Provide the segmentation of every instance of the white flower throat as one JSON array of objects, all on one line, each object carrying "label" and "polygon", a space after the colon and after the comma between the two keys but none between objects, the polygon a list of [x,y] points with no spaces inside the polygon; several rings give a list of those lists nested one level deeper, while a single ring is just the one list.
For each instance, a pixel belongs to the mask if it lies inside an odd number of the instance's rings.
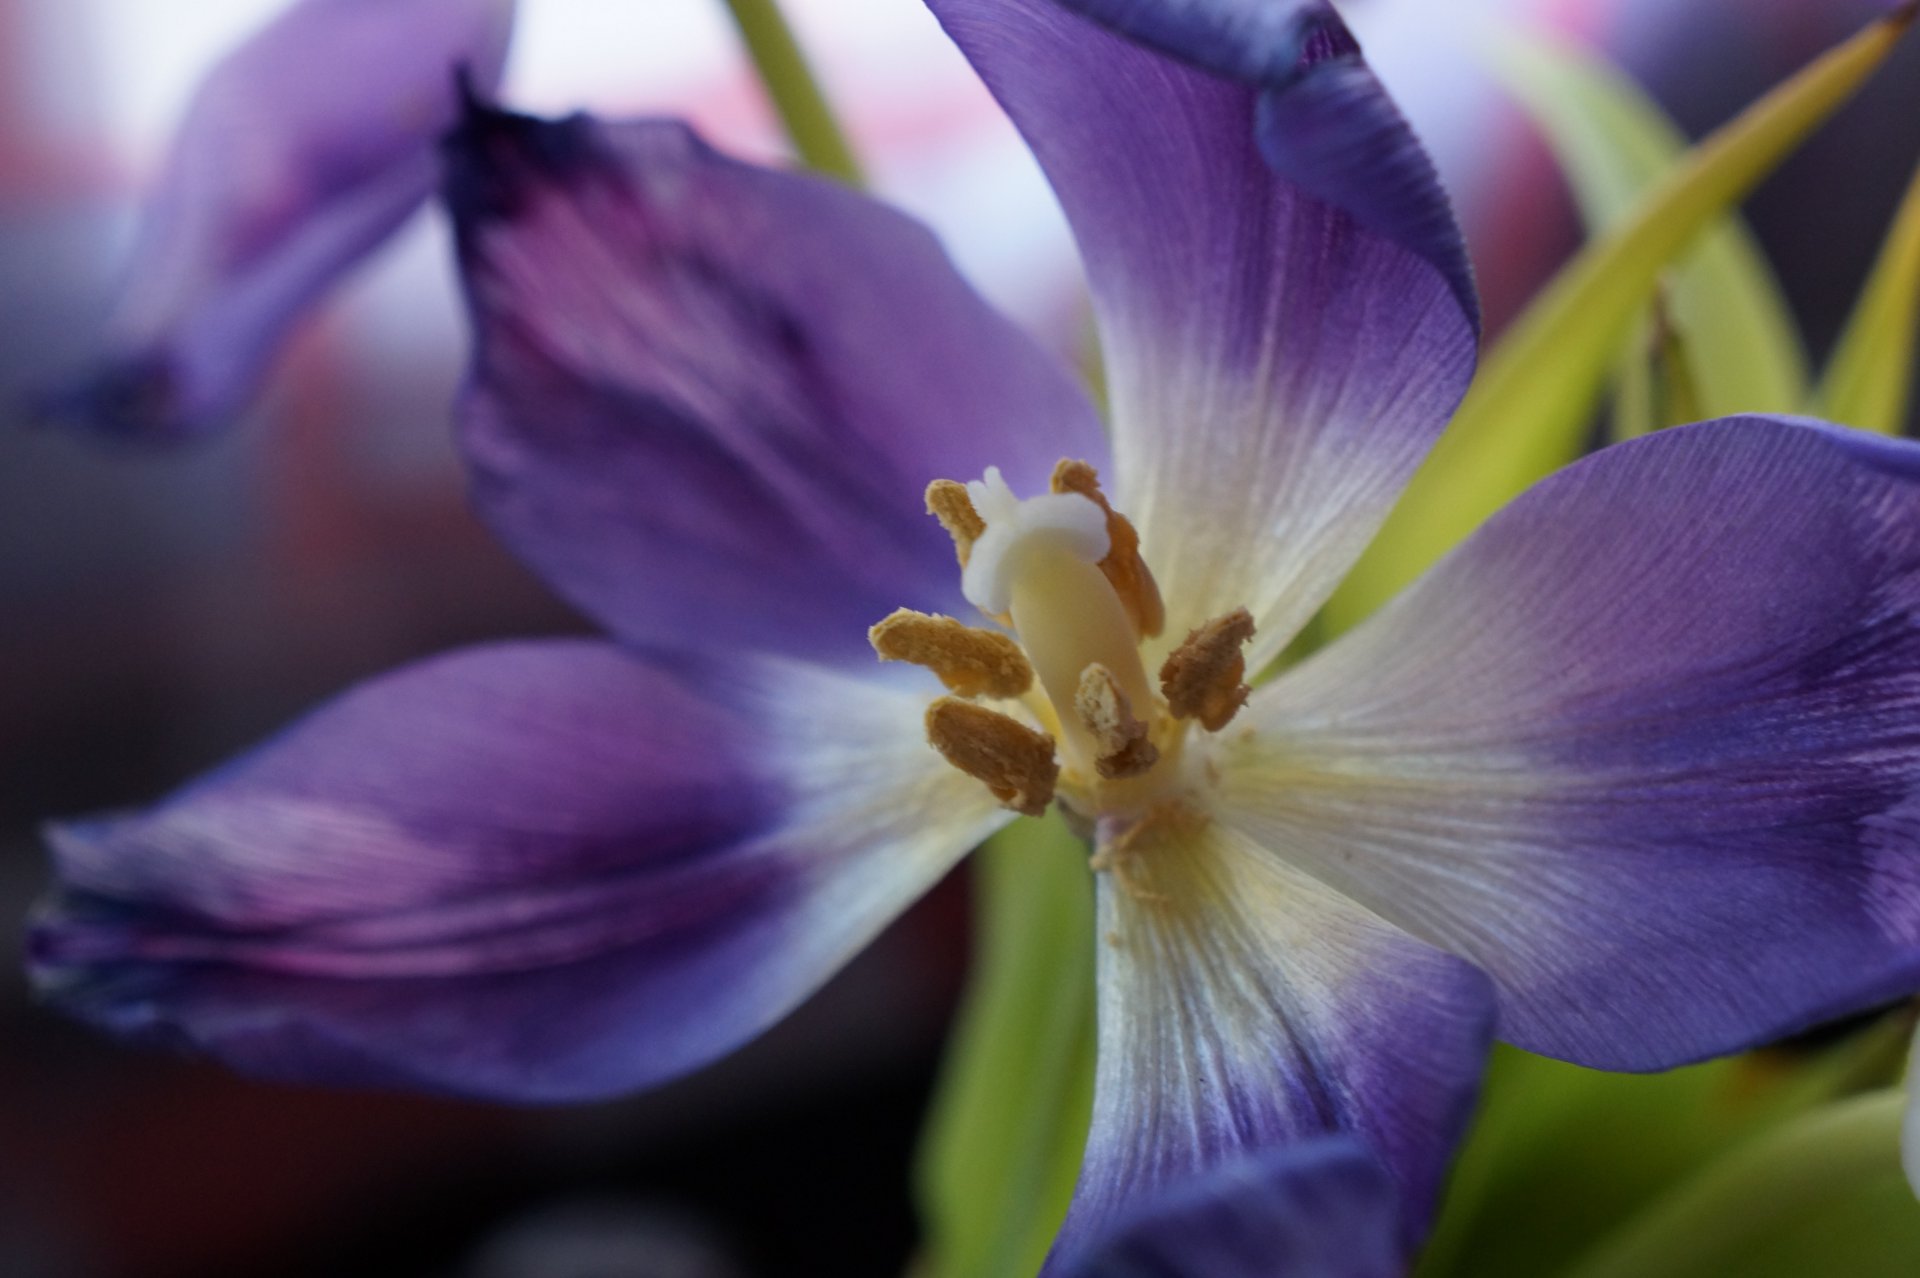
[{"label": "white flower throat", "polygon": [[928,739],[950,762],[987,785],[1003,805],[1038,816],[1056,796],[1078,818],[1135,820],[1182,798],[1181,757],[1192,723],[1215,732],[1229,721],[1248,695],[1242,647],[1254,628],[1244,608],[1194,630],[1161,666],[1157,688],[1142,661],[1141,644],[1161,632],[1165,611],[1131,523],[1109,506],[1091,466],[1065,459],[1055,467],[1050,492],[1021,500],[994,467],[972,484],[937,481],[927,491],[928,508],[955,538],[966,598],[1012,634],[900,609],[870,630],[870,639],[882,659],[910,661],[933,670],[951,691],[927,710]]}]

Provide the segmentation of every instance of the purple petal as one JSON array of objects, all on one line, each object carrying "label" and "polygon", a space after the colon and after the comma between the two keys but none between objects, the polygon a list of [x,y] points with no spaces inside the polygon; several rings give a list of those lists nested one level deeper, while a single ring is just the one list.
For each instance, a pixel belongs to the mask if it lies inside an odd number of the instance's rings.
[{"label": "purple petal", "polygon": [[1256,696],[1247,732],[1223,753],[1220,808],[1332,886],[1489,972],[1501,992],[1501,1035],[1528,1049],[1607,1069],[1660,1069],[1765,1041],[1920,987],[1920,448],[1811,423],[1752,417],[1688,426],[1599,454],[1533,487],[1373,621]]},{"label": "purple petal", "polygon": [[448,187],[481,351],[461,422],[481,508],[500,534],[570,599],[623,637],[643,643],[716,642],[871,662],[864,630],[895,607],[962,609],[952,546],[923,506],[929,480],[977,477],[993,463],[1031,490],[1063,455],[1104,458],[1097,418],[1060,366],[977,297],[920,225],[832,182],[747,166],[717,154],[675,122],[603,124],[581,116],[554,123],[479,111],[452,144]]},{"label": "purple petal", "polygon": [[412,214],[434,190],[433,141],[458,118],[457,73],[480,91],[491,91],[501,76],[514,16],[514,0],[302,0],[212,69],[193,100],[143,217],[130,272],[110,322],[107,354],[83,382],[54,399],[49,411],[116,434],[175,439],[214,430],[246,404],[284,339],[303,312]]},{"label": "purple petal", "polygon": [[1085,1164],[1053,1263],[1065,1265],[1169,1187],[1247,1156],[1328,1133],[1349,1133],[1377,1152],[1396,1182],[1404,1208],[1396,1245],[1409,1247],[1424,1230],[1439,1184],[1476,1092],[1492,1021],[1491,991],[1478,971],[1379,920],[1218,821],[1198,827],[1175,821],[1144,827],[1130,842],[1125,885],[1103,875],[1099,895],[1099,1043],[1094,1108]]},{"label": "purple petal", "polygon": [[1469,317],[1477,323],[1477,304],[1466,249],[1429,158],[1362,60],[1356,41],[1327,0],[1054,0],[1100,24],[1180,60],[1260,91],[1255,138],[1275,172],[1306,194],[1349,213],[1364,226],[1425,259],[1444,274]]},{"label": "purple petal", "polygon": [[36,924],[30,956],[41,993],[66,1011],[121,1035],[188,1046],[258,1076],[320,1082],[418,1087],[515,1100],[585,1099],[648,1085],[702,1064],[765,1028],[812,990],[1007,814],[923,743],[920,699],[801,667],[736,667],[707,691],[603,643],[554,641],[472,649],[413,666],[352,691],[254,752],[145,812],[53,829],[60,890]]},{"label": "purple petal", "polygon": [[1247,605],[1259,625],[1255,665],[1279,650],[1324,600],[1373,534],[1463,394],[1474,365],[1477,321],[1461,243],[1429,163],[1327,6],[1307,0],[1154,0],[1137,3],[1034,0],[928,0],[1032,145],[1062,202],[1086,261],[1105,344],[1115,440],[1117,504],[1137,522],[1168,605],[1171,642],[1201,621]]},{"label": "purple petal", "polygon": [[1393,1183],[1376,1161],[1355,1141],[1329,1137],[1267,1153],[1223,1168],[1161,1196],[1100,1245],[1072,1272],[1075,1278],[1377,1278],[1398,1278],[1404,1271],[1398,1245],[1397,1206]]}]

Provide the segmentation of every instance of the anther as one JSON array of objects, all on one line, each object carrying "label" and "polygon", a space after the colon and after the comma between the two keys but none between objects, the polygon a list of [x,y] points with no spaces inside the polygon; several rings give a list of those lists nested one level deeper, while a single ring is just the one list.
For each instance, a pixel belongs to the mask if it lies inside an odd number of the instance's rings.
[{"label": "anther", "polygon": [[924,718],[929,742],[955,767],[982,782],[1002,805],[1028,816],[1041,816],[1052,799],[1059,769],[1052,739],[1008,716],[954,697],[943,697],[931,703]]},{"label": "anther", "polygon": [[1140,775],[1150,769],[1159,759],[1159,751],[1149,738],[1149,725],[1134,716],[1130,702],[1115,676],[1103,665],[1092,663],[1083,671],[1074,701],[1074,711],[1098,748],[1094,766],[1101,777],[1112,780]]},{"label": "anther", "polygon": [[1218,731],[1232,719],[1251,693],[1244,681],[1246,669],[1243,647],[1255,632],[1254,621],[1244,607],[1195,628],[1167,658],[1160,671],[1161,687],[1171,712],[1175,717],[1197,719],[1209,731]]},{"label": "anther", "polygon": [[964,484],[950,479],[940,479],[932,482],[925,492],[926,511],[937,519],[953,540],[958,560],[963,569],[968,563],[973,545],[986,530],[987,524],[975,508]]},{"label": "anther", "polygon": [[1016,698],[1033,686],[1033,669],[1018,644],[1005,634],[968,626],[948,617],[923,614],[902,607],[869,629],[869,641],[882,660],[910,662],[930,669],[949,690],[962,697]]},{"label": "anther", "polygon": [[1165,622],[1164,606],[1155,581],[1140,554],[1138,534],[1131,522],[1112,508],[1100,488],[1096,469],[1084,461],[1063,459],[1055,465],[1050,486],[1053,493],[1076,493],[1096,503],[1105,514],[1110,549],[1099,565],[1119,597],[1139,638],[1159,635]]}]

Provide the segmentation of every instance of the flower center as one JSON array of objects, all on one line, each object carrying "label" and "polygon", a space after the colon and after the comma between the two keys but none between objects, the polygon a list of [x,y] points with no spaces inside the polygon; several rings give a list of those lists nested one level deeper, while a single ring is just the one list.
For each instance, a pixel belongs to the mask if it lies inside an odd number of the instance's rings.
[{"label": "flower center", "polygon": [[1062,460],[1046,493],[1023,499],[1014,494],[996,467],[966,486],[942,479],[928,488],[927,505],[956,541],[965,597],[1003,630],[900,610],[871,629],[870,638],[881,659],[910,661],[933,670],[953,694],[935,701],[926,715],[929,740],[953,765],[984,782],[1004,805],[1037,816],[1055,796],[1081,818],[1140,815],[1179,797],[1182,788],[1180,760],[1191,720],[1210,732],[1223,727],[1247,696],[1242,646],[1253,630],[1244,608],[1194,630],[1162,666],[1157,690],[1142,661],[1139,645],[1160,632],[1165,616],[1157,586],[1141,555],[1136,530],[1108,504],[1090,465]]}]

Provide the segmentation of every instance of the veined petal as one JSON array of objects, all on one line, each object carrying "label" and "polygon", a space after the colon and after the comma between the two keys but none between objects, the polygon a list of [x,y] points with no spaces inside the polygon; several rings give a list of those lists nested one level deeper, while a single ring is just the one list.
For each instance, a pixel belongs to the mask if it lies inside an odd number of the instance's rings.
[{"label": "veined petal", "polygon": [[259,1076],[333,1083],[412,1086],[530,1102],[588,1098],[648,1085],[700,1065],[761,1031],[809,993],[1007,814],[924,745],[916,699],[811,668],[732,669],[723,689],[688,682],[606,644],[557,641],[472,649],[412,666],[350,692],[259,749],[144,813],[53,829],[60,890],[39,917],[29,949],[41,995],[76,1016],[122,1035],[185,1045]]},{"label": "veined petal", "polygon": [[1318,0],[928,0],[1027,138],[1059,195],[1086,261],[1105,348],[1114,435],[1116,504],[1135,521],[1169,607],[1166,643],[1203,621],[1247,605],[1260,628],[1252,658],[1257,669],[1309,619],[1365,545],[1465,391],[1474,366],[1477,320],[1463,249],[1430,165],[1330,9]]},{"label": "veined petal", "polygon": [[114,309],[102,364],[50,406],[54,412],[111,432],[160,438],[184,437],[213,430],[244,406],[294,322],[340,277],[386,239],[433,192],[435,141],[457,118],[457,74],[489,93],[501,77],[514,16],[515,0],[301,0],[212,69],[193,100],[142,219],[129,275]]},{"label": "veined petal", "polygon": [[1126,841],[1126,859],[1099,881],[1098,1061],[1092,1123],[1081,1179],[1051,1265],[1065,1265],[1173,1184],[1247,1156],[1333,1131],[1353,1134],[1377,1152],[1397,1183],[1403,1209],[1398,1245],[1418,1240],[1474,1096],[1492,1023],[1491,995],[1484,978],[1469,965],[1415,940],[1297,870],[1219,821],[1152,820]]},{"label": "veined petal", "polygon": [[1605,451],[1533,487],[1368,624],[1256,695],[1243,734],[1222,743],[1220,808],[1322,880],[1490,973],[1500,991],[1502,1036],[1527,1049],[1606,1069],[1656,1070],[1768,1040],[1920,987],[1920,448],[1813,423],[1751,417],[1687,426]]},{"label": "veined petal", "polygon": [[1104,456],[1097,418],[1062,368],[967,287],[929,233],[908,218],[832,182],[748,166],[718,155],[676,122],[600,123],[581,116],[553,123],[479,110],[451,144],[449,189],[479,344],[478,365],[460,417],[479,507],[504,538],[564,594],[624,638],[644,643],[725,643],[871,662],[865,628],[900,605],[933,612],[963,609],[951,542],[923,506],[932,479],[976,477],[997,463],[1029,491],[1041,489],[1060,456]]},{"label": "veined petal", "polygon": [[1074,1278],[1367,1278],[1397,1278],[1405,1272],[1398,1242],[1396,1190],[1391,1179],[1361,1145],[1349,1139],[1324,1138],[1257,1155],[1171,1189],[1138,1213],[1072,1271]]}]

